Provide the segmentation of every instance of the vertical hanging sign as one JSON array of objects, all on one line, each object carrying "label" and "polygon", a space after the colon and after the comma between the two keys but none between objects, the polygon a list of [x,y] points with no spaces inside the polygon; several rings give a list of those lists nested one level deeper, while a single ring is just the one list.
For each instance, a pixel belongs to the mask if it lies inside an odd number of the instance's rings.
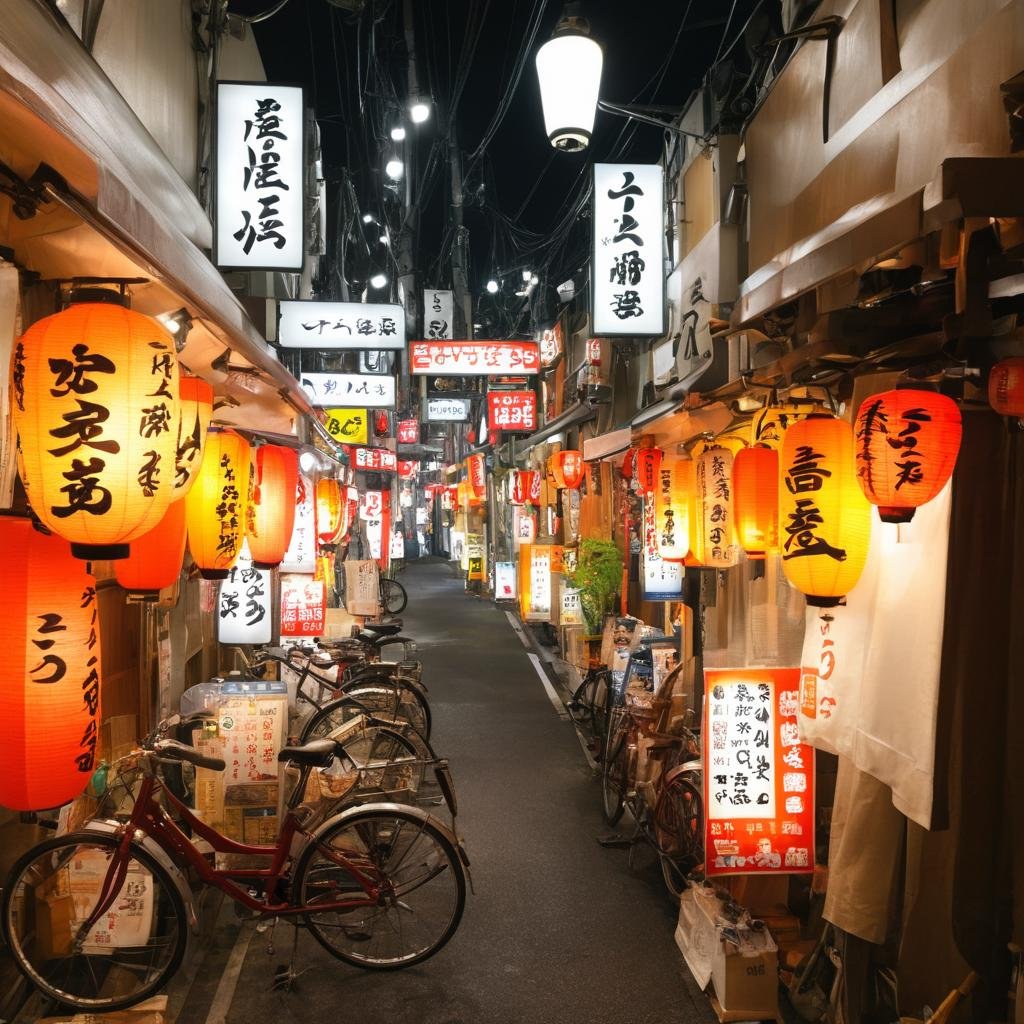
[{"label": "vertical hanging sign", "polygon": [[298,86],[222,81],[216,87],[214,262],[221,269],[301,271],[305,253],[304,180],[304,90]]},{"label": "vertical hanging sign", "polygon": [[247,543],[240,554],[235,566],[230,569],[228,577],[221,582],[217,612],[218,642],[227,645],[264,644],[271,642],[272,618],[270,608],[271,586],[270,571],[253,567]]},{"label": "vertical hanging sign", "polygon": [[661,556],[658,549],[658,530],[654,496],[646,496],[643,500],[643,536],[642,559],[643,601],[671,601],[681,600],[683,593],[683,564],[679,561],[669,561]]},{"label": "vertical hanging sign", "polygon": [[664,207],[663,167],[656,164],[594,164],[593,231],[593,332],[599,336],[660,336],[665,334],[665,277],[663,269]]},{"label": "vertical hanging sign", "polygon": [[324,631],[326,600],[326,584],[307,575],[281,574],[281,636],[311,637],[322,636]]},{"label": "vertical hanging sign", "polygon": [[280,566],[281,572],[314,573],[316,566],[315,562],[317,547],[315,507],[313,482],[309,476],[300,473],[297,484],[295,516],[292,536],[287,550]]},{"label": "vertical hanging sign", "polygon": [[453,293],[449,290],[426,289],[424,293],[424,337],[428,339],[453,339],[453,320],[454,310]]},{"label": "vertical hanging sign", "polygon": [[812,873],[814,864],[814,750],[800,741],[797,721],[800,669],[750,669],[706,670],[704,738],[705,874]]}]

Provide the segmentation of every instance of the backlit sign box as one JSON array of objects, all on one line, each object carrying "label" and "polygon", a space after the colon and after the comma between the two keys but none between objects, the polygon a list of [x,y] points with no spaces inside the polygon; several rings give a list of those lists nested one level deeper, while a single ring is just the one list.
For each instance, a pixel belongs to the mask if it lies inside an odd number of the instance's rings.
[{"label": "backlit sign box", "polygon": [[541,368],[537,343],[530,341],[450,341],[417,340],[410,343],[410,362],[412,375],[449,376],[487,376],[520,373],[537,374]]},{"label": "backlit sign box", "polygon": [[304,98],[301,86],[266,83],[220,81],[216,85],[215,132],[215,160],[214,263],[223,270],[301,271],[305,253],[304,178]]},{"label": "backlit sign box", "polygon": [[387,409],[395,407],[395,377],[387,375],[331,373],[304,373],[300,374],[300,383],[312,406],[325,408],[346,405]]},{"label": "backlit sign box", "polygon": [[376,350],[401,349],[405,347],[406,333],[405,310],[401,304],[340,302],[309,300],[281,300],[278,304],[278,344],[287,348],[308,348],[324,350],[352,350],[369,349]]},{"label": "backlit sign box", "polygon": [[464,422],[469,419],[470,403],[469,399],[445,398],[429,398],[427,402],[427,422]]}]

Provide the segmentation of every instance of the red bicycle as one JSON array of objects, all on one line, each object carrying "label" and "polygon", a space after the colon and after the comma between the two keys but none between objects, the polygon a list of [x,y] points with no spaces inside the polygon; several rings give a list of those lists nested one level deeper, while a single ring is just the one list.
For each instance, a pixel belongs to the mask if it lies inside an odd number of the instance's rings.
[{"label": "red bicycle", "polygon": [[[288,919],[301,924],[336,958],[366,969],[398,969],[422,962],[443,947],[457,928],[464,909],[468,861],[455,828],[456,802],[446,763],[435,765],[437,779],[452,816],[452,828],[416,807],[387,803],[356,805],[317,824],[317,808],[301,802],[311,772],[346,754],[335,740],[324,739],[280,750],[279,761],[290,761],[300,769],[275,845],[250,845],[228,838],[200,819],[163,784],[157,772],[160,762],[182,762],[221,771],[225,762],[164,736],[174,720],[162,725],[113,770],[136,773],[133,807],[118,820],[92,820],[80,831],[43,842],[23,855],[13,868],[3,892],[2,921],[4,934],[18,967],[43,994],[64,1005],[87,1011],[119,1010],[148,998],[164,985],[183,960],[189,925],[196,926],[192,891],[181,869],[188,869],[197,882],[217,888],[257,916]],[[264,867],[218,868],[216,853],[242,855],[268,862]],[[170,802],[183,826],[163,809],[161,798]],[[211,851],[201,853],[192,836],[205,841]]]}]

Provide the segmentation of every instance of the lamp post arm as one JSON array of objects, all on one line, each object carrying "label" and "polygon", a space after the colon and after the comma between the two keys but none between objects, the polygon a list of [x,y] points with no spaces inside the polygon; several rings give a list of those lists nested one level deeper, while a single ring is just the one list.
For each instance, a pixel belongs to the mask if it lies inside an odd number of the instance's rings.
[{"label": "lamp post arm", "polygon": [[659,113],[669,117],[678,116],[682,111],[668,107],[650,107],[614,104],[599,99],[597,105],[599,109],[605,112],[655,126],[682,136],[703,140],[704,137],[699,134],[682,129],[669,120],[664,120],[652,115]]}]

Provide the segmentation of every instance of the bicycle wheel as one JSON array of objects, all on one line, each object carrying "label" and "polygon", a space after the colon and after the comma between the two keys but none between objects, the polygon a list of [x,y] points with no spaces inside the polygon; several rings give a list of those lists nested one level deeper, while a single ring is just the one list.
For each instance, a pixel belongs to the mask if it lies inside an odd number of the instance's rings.
[{"label": "bicycle wheel", "polygon": [[380,577],[380,595],[381,603],[386,612],[391,615],[396,615],[400,613],[406,608],[408,600],[407,593],[404,588],[398,581],[385,577]]},{"label": "bicycle wheel", "polygon": [[596,678],[588,674],[576,689],[566,706],[571,718],[576,724],[593,733],[594,729],[594,699],[596,687]]},{"label": "bicycle wheel", "polygon": [[306,721],[300,733],[300,743],[305,743],[313,739],[325,738],[344,723],[361,714],[368,716],[368,721],[372,724],[393,729],[399,732],[411,746],[416,756],[426,761],[436,761],[436,755],[431,746],[413,726],[404,718],[389,715],[383,716],[371,711],[358,701],[351,698],[343,697],[325,704]]},{"label": "bicycle wheel", "polygon": [[624,809],[628,757],[627,730],[625,723],[620,720],[620,724],[609,732],[604,750],[602,772],[602,794],[604,818],[609,825],[614,826],[621,820]]},{"label": "bicycle wheel", "polygon": [[343,744],[346,752],[360,771],[360,776],[353,793],[357,800],[361,797],[365,803],[367,793],[394,792],[407,789],[411,796],[415,796],[423,782],[426,766],[418,754],[414,744],[399,731],[385,725],[368,722],[354,735],[345,737]]},{"label": "bicycle wheel", "polygon": [[187,915],[181,893],[165,869],[146,850],[132,846],[126,874],[111,907],[87,935],[77,934],[97,903],[109,864],[119,845],[116,836],[84,832],[47,840],[27,852],[13,867],[3,891],[2,930],[18,968],[46,997],[81,1011],[118,1010],[141,1002],[159,990],[180,965],[187,942]]},{"label": "bicycle wheel", "polygon": [[[411,966],[432,956],[449,940],[459,924],[465,904],[466,876],[459,854],[446,834],[427,816],[410,809],[369,806],[330,826],[302,852],[293,879],[294,904],[302,906],[309,931],[324,948],[341,960],[366,969],[394,970]],[[317,911],[316,905],[350,898],[357,901],[365,892],[355,872],[365,875],[382,889],[378,900],[348,909]]]},{"label": "bicycle wheel", "polygon": [[602,753],[608,732],[613,704],[612,680],[610,671],[604,670],[596,675],[592,708],[592,715],[594,735],[598,742],[598,750]]},{"label": "bicycle wheel", "polygon": [[700,788],[687,773],[670,779],[662,788],[656,802],[654,814],[655,833],[664,881],[671,895],[677,899],[688,886],[688,876],[704,862],[703,801]]},{"label": "bicycle wheel", "polygon": [[396,679],[388,682],[372,683],[354,682],[343,689],[344,695],[356,700],[376,716],[384,718],[397,717],[407,722],[429,742],[432,722],[429,705],[419,691]]}]

